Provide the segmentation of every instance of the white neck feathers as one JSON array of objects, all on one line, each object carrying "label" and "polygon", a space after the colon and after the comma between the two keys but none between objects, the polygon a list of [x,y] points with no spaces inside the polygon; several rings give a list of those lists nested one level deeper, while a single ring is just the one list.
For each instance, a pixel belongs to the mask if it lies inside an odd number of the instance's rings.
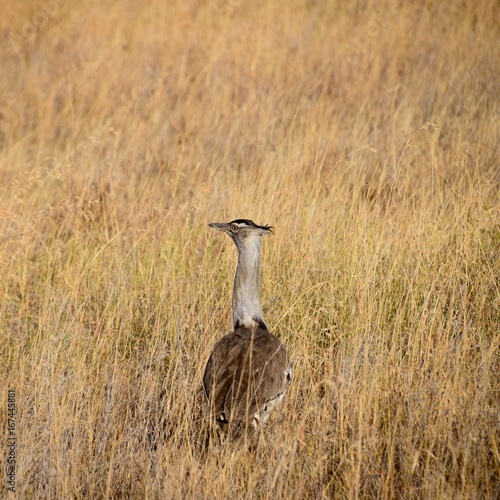
[{"label": "white neck feathers", "polygon": [[246,239],[244,245],[236,243],[239,251],[238,262],[234,283],[232,300],[233,316],[233,321],[235,329],[239,326],[244,326],[250,328],[257,326],[261,326],[265,328],[264,318],[259,298],[259,278],[261,247],[261,236],[257,234],[250,234]]}]

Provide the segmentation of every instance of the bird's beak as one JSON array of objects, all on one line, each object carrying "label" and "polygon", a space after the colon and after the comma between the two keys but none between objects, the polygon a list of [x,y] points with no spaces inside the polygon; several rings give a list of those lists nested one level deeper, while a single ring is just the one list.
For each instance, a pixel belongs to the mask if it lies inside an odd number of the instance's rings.
[{"label": "bird's beak", "polygon": [[227,223],[209,223],[208,226],[222,231],[226,231],[228,230],[228,226]]}]

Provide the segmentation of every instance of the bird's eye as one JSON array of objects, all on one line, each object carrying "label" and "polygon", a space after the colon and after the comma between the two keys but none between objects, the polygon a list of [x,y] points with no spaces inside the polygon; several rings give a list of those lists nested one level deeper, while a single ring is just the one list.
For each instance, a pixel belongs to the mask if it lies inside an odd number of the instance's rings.
[{"label": "bird's eye", "polygon": [[232,232],[234,233],[238,232],[239,228],[239,227],[236,223],[232,223],[230,227]]}]

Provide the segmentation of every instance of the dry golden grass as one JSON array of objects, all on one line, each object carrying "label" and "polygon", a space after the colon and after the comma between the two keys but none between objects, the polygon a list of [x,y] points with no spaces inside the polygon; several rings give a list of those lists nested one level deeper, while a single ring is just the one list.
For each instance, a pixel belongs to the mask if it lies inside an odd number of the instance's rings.
[{"label": "dry golden grass", "polygon": [[[222,1],[136,2],[42,0],[38,2],[1,2],[0,173],[1,344],[0,351],[2,450],[6,450],[7,388],[17,391],[17,494],[19,498],[494,498],[500,497],[500,86],[500,7],[497,1],[457,2]],[[275,225],[276,235],[265,242],[261,293],[268,326],[287,345],[294,364],[294,383],[254,450],[237,445],[205,447],[201,379],[205,363],[216,340],[230,329],[230,297],[236,254],[231,242],[211,232],[206,223],[242,217]]]}]

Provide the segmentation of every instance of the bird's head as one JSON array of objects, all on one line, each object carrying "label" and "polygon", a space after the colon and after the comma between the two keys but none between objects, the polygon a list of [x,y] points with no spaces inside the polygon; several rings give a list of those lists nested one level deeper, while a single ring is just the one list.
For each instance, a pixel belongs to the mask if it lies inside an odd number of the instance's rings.
[{"label": "bird's head", "polygon": [[227,223],[213,223],[207,224],[211,227],[222,231],[226,233],[231,237],[238,247],[257,237],[259,240],[261,236],[268,235],[273,233],[273,228],[270,226],[259,226],[252,221],[247,219],[237,219]]}]

